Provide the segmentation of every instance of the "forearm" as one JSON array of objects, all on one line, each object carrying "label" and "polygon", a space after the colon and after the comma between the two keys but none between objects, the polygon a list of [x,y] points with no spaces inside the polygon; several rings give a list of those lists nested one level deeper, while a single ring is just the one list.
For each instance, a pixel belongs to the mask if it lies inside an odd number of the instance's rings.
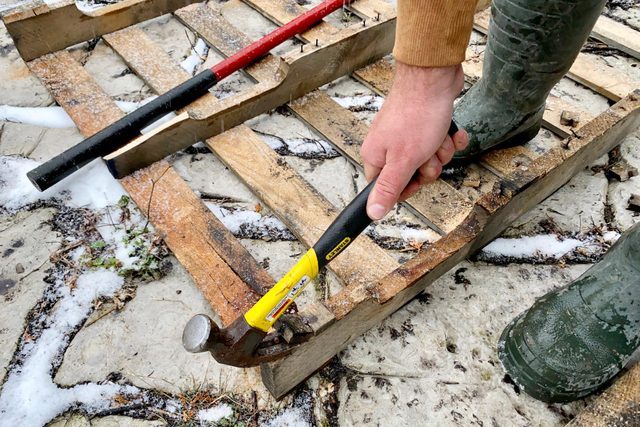
[{"label": "forearm", "polygon": [[460,64],[464,59],[473,23],[473,16],[477,0],[398,0],[397,12],[396,43],[394,49],[394,55],[397,60],[406,64],[425,67],[440,67]]}]

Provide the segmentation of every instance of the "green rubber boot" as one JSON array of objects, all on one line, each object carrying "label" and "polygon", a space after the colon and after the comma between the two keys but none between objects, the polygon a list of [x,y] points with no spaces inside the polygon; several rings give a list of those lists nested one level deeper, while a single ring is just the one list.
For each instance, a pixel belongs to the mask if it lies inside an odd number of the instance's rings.
[{"label": "green rubber boot", "polygon": [[581,398],[595,391],[620,371],[640,345],[640,223],[620,238],[603,259],[568,286],[548,294],[537,300],[530,309],[513,320],[504,330],[498,344],[499,357],[506,371],[526,393],[537,399],[548,402],[567,402]]},{"label": "green rubber boot", "polygon": [[485,52],[482,78],[465,95],[455,108],[454,121],[470,135],[470,143],[464,151],[455,153],[453,164],[465,163],[495,145],[512,145],[529,141],[535,136],[540,128],[546,99],[552,88],[568,71],[600,14],[606,0],[493,0],[491,8],[491,18],[488,40]]}]

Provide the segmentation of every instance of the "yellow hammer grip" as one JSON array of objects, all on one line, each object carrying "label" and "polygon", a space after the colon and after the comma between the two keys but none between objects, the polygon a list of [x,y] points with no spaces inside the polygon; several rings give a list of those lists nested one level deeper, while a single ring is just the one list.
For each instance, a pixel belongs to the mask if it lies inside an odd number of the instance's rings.
[{"label": "yellow hammer grip", "polygon": [[245,314],[245,319],[250,326],[261,330],[267,332],[273,324],[302,291],[306,286],[318,273],[318,262],[316,253],[312,248],[300,259],[296,265]]}]

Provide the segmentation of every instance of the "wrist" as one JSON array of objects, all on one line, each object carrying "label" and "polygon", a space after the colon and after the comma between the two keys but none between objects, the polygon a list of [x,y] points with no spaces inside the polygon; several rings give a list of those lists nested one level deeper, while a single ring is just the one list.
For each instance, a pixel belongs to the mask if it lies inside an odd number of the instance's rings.
[{"label": "wrist", "polygon": [[395,94],[399,94],[410,99],[416,97],[420,98],[424,101],[430,98],[436,98],[441,99],[443,96],[452,101],[458,96],[462,89],[464,84],[464,78],[461,65],[457,65],[441,67],[424,67],[407,64],[396,61],[396,72],[394,78],[391,95]]}]

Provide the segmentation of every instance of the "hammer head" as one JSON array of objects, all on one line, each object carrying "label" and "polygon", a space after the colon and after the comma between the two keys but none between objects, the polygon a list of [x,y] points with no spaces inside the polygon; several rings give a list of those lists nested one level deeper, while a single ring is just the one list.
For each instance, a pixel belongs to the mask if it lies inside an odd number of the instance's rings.
[{"label": "hammer head", "polygon": [[194,353],[209,351],[217,362],[238,367],[246,367],[255,366],[281,357],[292,351],[288,346],[277,343],[267,347],[259,347],[267,334],[264,331],[251,327],[242,315],[226,328],[220,328],[211,318],[203,314],[198,314],[191,319],[185,327],[182,337],[183,346],[188,351]]}]

